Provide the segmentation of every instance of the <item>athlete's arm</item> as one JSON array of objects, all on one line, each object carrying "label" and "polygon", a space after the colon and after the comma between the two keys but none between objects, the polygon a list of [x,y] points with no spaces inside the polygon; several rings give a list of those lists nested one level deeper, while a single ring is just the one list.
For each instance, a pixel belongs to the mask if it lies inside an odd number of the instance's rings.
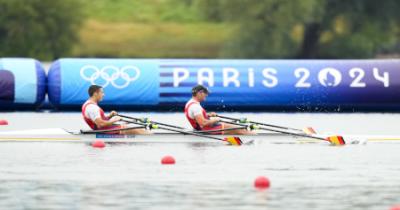
[{"label": "athlete's arm", "polygon": [[118,116],[116,116],[114,117],[109,120],[104,120],[100,117],[95,119],[95,121],[94,121],[96,124],[98,128],[109,126],[113,125],[116,122],[121,120],[122,119]]},{"label": "athlete's arm", "polygon": [[208,120],[204,118],[202,114],[197,114],[199,115],[195,115],[195,119],[196,121],[202,128],[206,126],[210,126],[218,122],[219,120],[219,118],[215,118],[211,119]]}]

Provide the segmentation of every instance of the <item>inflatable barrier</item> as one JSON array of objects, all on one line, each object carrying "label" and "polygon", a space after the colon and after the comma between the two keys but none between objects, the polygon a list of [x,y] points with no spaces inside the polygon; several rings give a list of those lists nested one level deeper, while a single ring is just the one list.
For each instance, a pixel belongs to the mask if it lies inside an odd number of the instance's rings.
[{"label": "inflatable barrier", "polygon": [[127,105],[131,106],[150,105],[157,105],[159,96],[158,91],[159,87],[158,78],[157,62],[150,60],[114,59],[61,59],[54,62],[50,68],[48,75],[48,93],[50,102],[57,107],[72,105],[81,105],[88,97],[87,90],[91,84],[95,84],[103,86],[106,96],[101,104],[110,105]]},{"label": "inflatable barrier", "polygon": [[400,110],[400,60],[210,60],[200,59],[196,60],[180,59],[175,60],[163,59],[60,59],[52,64],[48,77],[48,92],[51,103],[57,107],[78,107],[88,98],[87,89],[92,84],[103,85],[106,96],[101,105],[120,106],[127,108],[148,107],[152,109],[166,109],[175,108],[179,111],[191,96],[191,88],[198,83],[209,87],[211,93],[204,105],[227,110],[231,109],[262,110],[300,110],[304,109],[317,110],[332,109],[365,110]]},{"label": "inflatable barrier", "polygon": [[46,87],[46,76],[42,65],[36,60],[28,58],[0,58],[0,109],[32,108],[36,107],[42,103],[45,97]]}]

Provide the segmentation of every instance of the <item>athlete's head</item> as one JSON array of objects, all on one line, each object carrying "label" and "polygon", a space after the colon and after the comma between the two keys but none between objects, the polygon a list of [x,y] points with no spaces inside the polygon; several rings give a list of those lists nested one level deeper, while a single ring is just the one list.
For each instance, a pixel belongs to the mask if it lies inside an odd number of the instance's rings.
[{"label": "athlete's head", "polygon": [[88,92],[89,96],[97,101],[101,101],[103,99],[104,95],[103,88],[101,86],[95,85],[91,85],[88,90]]},{"label": "athlete's head", "polygon": [[200,100],[200,102],[205,100],[209,93],[209,90],[205,87],[202,85],[198,85],[192,88],[192,96],[198,100],[199,102]]}]

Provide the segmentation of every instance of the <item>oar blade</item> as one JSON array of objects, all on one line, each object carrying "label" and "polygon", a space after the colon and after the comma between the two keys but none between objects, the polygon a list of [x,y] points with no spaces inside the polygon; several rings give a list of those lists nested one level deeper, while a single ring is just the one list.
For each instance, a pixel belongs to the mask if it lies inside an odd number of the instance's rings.
[{"label": "oar blade", "polygon": [[238,137],[226,137],[225,136],[224,141],[226,141],[232,145],[237,146],[239,146],[243,144],[242,140]]},{"label": "oar blade", "polygon": [[307,128],[303,128],[303,132],[310,135],[317,134],[317,132],[311,127],[305,127]]},{"label": "oar blade", "polygon": [[332,145],[338,146],[336,145],[345,145],[345,141],[343,137],[341,136],[331,136],[326,138],[328,142],[329,141]]}]

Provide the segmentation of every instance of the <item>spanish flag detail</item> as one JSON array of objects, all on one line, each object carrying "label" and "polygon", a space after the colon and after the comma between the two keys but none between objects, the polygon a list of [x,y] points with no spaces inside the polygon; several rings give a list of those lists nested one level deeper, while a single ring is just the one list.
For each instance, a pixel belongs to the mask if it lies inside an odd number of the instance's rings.
[{"label": "spanish flag detail", "polygon": [[227,137],[223,139],[228,142],[232,145],[238,146],[242,145],[242,142],[240,138],[238,137]]},{"label": "spanish flag detail", "polygon": [[345,145],[345,142],[342,136],[330,136],[332,137],[327,137],[327,141],[328,141],[333,145]]}]

